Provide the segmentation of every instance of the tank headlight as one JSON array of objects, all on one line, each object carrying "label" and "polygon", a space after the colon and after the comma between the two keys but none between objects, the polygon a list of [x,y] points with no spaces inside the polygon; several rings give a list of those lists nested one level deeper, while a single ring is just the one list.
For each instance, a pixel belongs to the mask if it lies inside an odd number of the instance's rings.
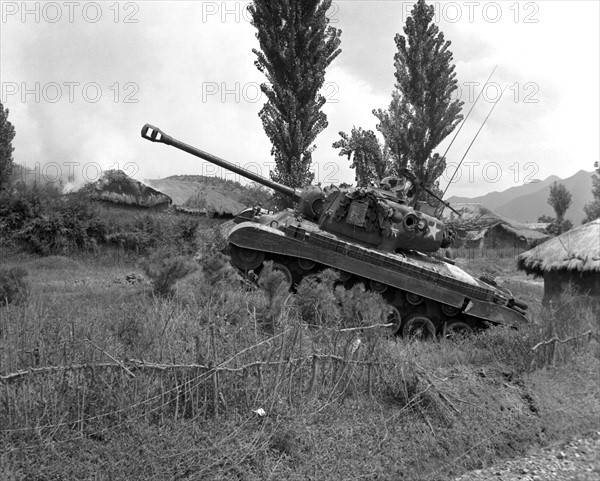
[{"label": "tank headlight", "polygon": [[425,219],[421,219],[418,221],[417,228],[422,231],[426,229],[427,227],[427,222]]},{"label": "tank headlight", "polygon": [[322,213],[324,209],[324,201],[321,197],[312,203],[312,210],[315,215],[320,216]]},{"label": "tank headlight", "polygon": [[419,220],[417,216],[413,214],[408,214],[403,220],[403,226],[406,231],[412,231],[417,225]]}]

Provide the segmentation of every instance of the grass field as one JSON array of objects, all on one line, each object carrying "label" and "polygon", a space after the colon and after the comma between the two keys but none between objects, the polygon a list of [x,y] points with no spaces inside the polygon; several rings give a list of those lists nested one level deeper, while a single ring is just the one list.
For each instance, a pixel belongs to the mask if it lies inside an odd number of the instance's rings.
[{"label": "grass field", "polygon": [[[476,274],[491,273],[533,307],[535,323],[523,330],[492,329],[468,339],[422,343],[387,337],[382,328],[351,329],[377,323],[377,298],[356,291],[341,312],[320,292],[306,291],[303,299],[283,291],[276,273],[261,281],[261,289],[240,280],[223,258],[208,252],[200,261],[202,267],[179,282],[171,296],[156,296],[140,265],[108,251],[95,255],[37,257],[25,254],[3,254],[3,266],[25,268],[30,289],[25,300],[0,306],[0,479],[246,480],[315,479],[442,480],[565,437],[600,429],[598,321],[591,311],[565,296],[560,312],[541,309],[542,284],[514,271],[514,259],[458,259],[458,266]],[[536,346],[555,337],[572,341]]]}]

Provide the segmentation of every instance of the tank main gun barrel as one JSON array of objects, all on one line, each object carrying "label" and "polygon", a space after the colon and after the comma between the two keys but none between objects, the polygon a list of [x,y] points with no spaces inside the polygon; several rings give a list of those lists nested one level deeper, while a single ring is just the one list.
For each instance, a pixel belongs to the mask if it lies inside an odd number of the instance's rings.
[{"label": "tank main gun barrel", "polygon": [[163,143],[169,145],[212,163],[272,189],[279,193],[292,198],[297,202],[300,201],[300,190],[289,187],[270,180],[249,170],[229,162],[223,159],[189,145],[176,139],[165,133],[160,129],[147,123],[142,129],[141,134],[142,137],[153,142]]}]

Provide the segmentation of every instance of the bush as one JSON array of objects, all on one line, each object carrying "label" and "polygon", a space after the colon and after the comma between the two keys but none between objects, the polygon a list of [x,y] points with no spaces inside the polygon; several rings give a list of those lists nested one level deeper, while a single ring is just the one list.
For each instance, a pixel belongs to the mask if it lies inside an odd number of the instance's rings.
[{"label": "bush", "polygon": [[25,269],[18,267],[11,268],[0,268],[0,302],[3,304],[18,303],[27,299],[29,295],[29,285],[25,278],[28,274]]},{"label": "bush", "polygon": [[310,325],[335,325],[339,322],[341,315],[341,309],[338,303],[334,286],[337,276],[334,271],[327,269],[318,275],[305,278],[301,281],[298,287],[296,300],[302,321]]},{"label": "bush", "polygon": [[337,272],[330,269],[327,269],[317,275],[303,279],[297,290],[296,302],[299,308],[301,319],[308,324],[321,326],[356,327],[382,323],[387,318],[389,313],[388,304],[384,302],[380,295],[366,290],[362,284],[358,284],[349,289],[336,285],[338,279]]},{"label": "bush", "polygon": [[107,228],[100,218],[96,206],[77,195],[63,196],[54,188],[50,186],[40,188],[34,185],[30,188],[24,187],[11,193],[5,192],[1,197],[0,221],[7,230],[7,236],[20,243],[31,252],[44,255],[55,254],[68,254],[76,249],[93,250],[98,243],[103,241]]},{"label": "bush", "polygon": [[174,293],[175,284],[180,280],[192,273],[197,269],[197,265],[183,256],[175,256],[163,250],[157,250],[153,255],[142,264],[145,273],[150,278],[153,291],[154,294],[161,297],[171,297]]},{"label": "bush", "polygon": [[198,245],[197,251],[200,251],[198,255],[201,256],[211,256],[217,253],[225,252],[228,246],[227,231],[234,225],[232,222],[228,222],[221,225],[216,225],[209,229],[203,230],[198,232],[196,241]]},{"label": "bush", "polygon": [[101,208],[97,203],[82,195],[77,194],[61,195],[54,187],[31,187],[24,187],[12,192],[3,192],[0,196],[0,227],[9,243],[18,243],[31,252],[42,255],[69,254],[79,251],[94,251],[100,245],[112,246],[140,255],[146,255],[154,249],[166,246],[181,255],[188,255],[197,251],[199,246],[197,231],[200,219],[152,212],[143,213],[115,211]]},{"label": "bush", "polygon": [[280,321],[284,312],[285,302],[289,295],[288,286],[285,281],[285,275],[281,272],[277,270],[273,270],[273,261],[266,261],[260,273],[258,280],[259,287],[264,291],[266,299],[266,311],[262,317],[266,320],[267,326],[273,333],[277,325]]}]

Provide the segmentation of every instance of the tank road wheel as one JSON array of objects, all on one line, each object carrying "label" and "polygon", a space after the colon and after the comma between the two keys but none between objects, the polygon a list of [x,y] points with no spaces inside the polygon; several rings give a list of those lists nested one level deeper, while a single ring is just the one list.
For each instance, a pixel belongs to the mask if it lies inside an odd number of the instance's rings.
[{"label": "tank road wheel", "polygon": [[231,255],[232,263],[241,270],[246,271],[254,270],[261,266],[265,258],[264,252],[258,251],[251,249],[244,248],[231,244]]},{"label": "tank road wheel", "polygon": [[443,331],[443,336],[448,339],[454,339],[466,337],[474,333],[473,328],[466,323],[461,321],[453,321],[445,324]]},{"label": "tank road wheel", "polygon": [[370,289],[375,292],[381,294],[382,294],[387,290],[388,286],[385,284],[374,280],[370,280]]},{"label": "tank road wheel", "polygon": [[405,322],[402,328],[402,336],[407,339],[413,339],[426,340],[435,339],[436,334],[436,330],[434,325],[430,318],[424,315],[416,314],[412,314]]},{"label": "tank road wheel", "polygon": [[291,289],[293,285],[293,277],[292,273],[288,267],[284,264],[277,262],[273,262],[272,266],[272,270],[281,272],[284,276],[284,283],[288,285],[288,290],[292,290]]},{"label": "tank road wheel", "polygon": [[420,305],[424,300],[425,299],[421,296],[413,293],[407,292],[406,295],[406,299],[408,303],[414,306]]},{"label": "tank road wheel", "polygon": [[460,309],[456,307],[445,304],[442,304],[441,307],[442,312],[448,317],[453,317],[457,315],[460,311]]},{"label": "tank road wheel", "polygon": [[351,279],[352,275],[351,273],[347,272],[346,271],[338,270],[339,277],[339,281],[342,283],[344,283]]},{"label": "tank road wheel", "polygon": [[390,335],[397,335],[400,330],[402,318],[399,310],[395,306],[388,304],[389,309],[389,313],[386,319],[386,324],[394,324],[387,328]]},{"label": "tank road wheel", "polygon": [[300,268],[304,271],[308,271],[312,270],[315,266],[316,262],[311,260],[300,258],[296,260]]}]

